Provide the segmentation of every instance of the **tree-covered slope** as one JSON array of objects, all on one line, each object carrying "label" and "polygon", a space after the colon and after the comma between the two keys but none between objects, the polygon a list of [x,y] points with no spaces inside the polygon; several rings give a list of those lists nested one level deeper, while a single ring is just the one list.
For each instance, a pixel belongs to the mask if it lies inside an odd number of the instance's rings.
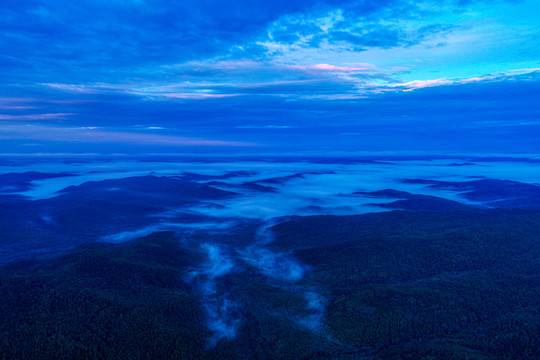
[{"label": "tree-covered slope", "polygon": [[[95,359],[495,359],[540,359],[540,211],[475,210],[459,212],[392,212],[354,216],[295,217],[273,227],[274,240],[264,248],[258,248],[252,237],[257,236],[257,226],[223,230],[224,235],[194,234],[189,238],[170,232],[158,233],[122,244],[87,244],[61,256],[47,260],[13,263],[0,269],[0,359],[82,358]],[[236,323],[236,331],[229,337],[216,337],[215,329],[209,328],[209,319],[216,324]],[[203,244],[213,244],[229,257],[210,263]],[[290,260],[304,272],[304,276],[287,280],[283,265]],[[213,277],[203,274],[227,265],[231,260],[229,272]]]}]

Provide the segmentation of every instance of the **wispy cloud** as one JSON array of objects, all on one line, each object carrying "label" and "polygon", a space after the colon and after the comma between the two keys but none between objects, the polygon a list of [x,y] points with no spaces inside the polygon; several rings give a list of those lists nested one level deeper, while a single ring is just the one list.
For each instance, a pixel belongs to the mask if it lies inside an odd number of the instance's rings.
[{"label": "wispy cloud", "polygon": [[460,79],[444,79],[422,80],[415,80],[410,82],[394,84],[392,88],[400,89],[404,91],[412,91],[418,89],[440,86],[447,85],[455,85],[472,83],[490,81],[508,81],[515,77],[540,72],[540,68],[532,68],[528,69],[520,69],[510,70],[482,76]]},{"label": "wispy cloud", "polygon": [[[188,68],[185,82],[169,83],[109,84],[103,83],[82,85],[60,84],[43,84],[61,91],[89,94],[121,94],[140,97],[150,100],[204,100],[221,99],[251,95],[261,95],[303,99],[342,100],[360,99],[366,96],[395,91],[410,91],[432,87],[490,81],[505,81],[514,77],[539,72],[540,68],[516,69],[467,78],[441,78],[403,82],[399,76],[409,68],[396,68],[380,69],[372,64],[351,64],[337,65],[327,64],[289,65],[278,63],[269,63],[259,64],[252,62],[216,62],[210,61],[206,63],[198,62],[198,74],[194,76],[188,70],[193,64],[178,65],[177,69]],[[245,74],[247,78],[238,78],[239,73]],[[287,80],[283,80],[284,70],[287,74]],[[221,74],[217,77],[216,70]]]},{"label": "wispy cloud", "polygon": [[236,126],[236,128],[245,129],[287,129],[296,128],[295,126],[285,125],[238,125],[240,126]]},{"label": "wispy cloud", "polygon": [[[152,98],[186,99],[197,100],[219,98],[235,96],[239,94],[225,94],[213,93],[198,89],[191,83],[171,85],[172,84],[148,84],[143,82],[138,84],[106,83],[77,85],[73,84],[67,84],[45,83],[44,86],[63,91],[91,95],[116,93],[130,95]],[[185,92],[177,92],[178,89],[185,89]]]},{"label": "wispy cloud", "polygon": [[47,120],[62,119],[69,116],[77,115],[73,113],[46,113],[44,114],[32,114],[18,115],[4,114],[0,114],[0,120],[20,121],[37,120]]},{"label": "wispy cloud", "polygon": [[151,133],[109,130],[92,126],[80,127],[67,127],[36,125],[14,126],[5,125],[0,127],[0,138],[9,139],[25,139],[49,141],[91,143],[120,143],[146,145],[187,146],[249,147],[257,145],[249,142],[226,141],[209,139],[186,137],[174,135],[163,135]]},{"label": "wispy cloud", "polygon": [[163,96],[167,98],[182,99],[195,99],[193,100],[202,99],[222,98],[236,96],[240,95],[238,94],[222,94],[202,93],[165,93],[159,95]]},{"label": "wispy cloud", "polygon": [[357,64],[354,66],[339,66],[327,64],[317,64],[315,65],[292,65],[291,67],[296,69],[305,70],[327,71],[332,72],[351,72],[368,71],[372,71],[377,68],[372,64]]},{"label": "wispy cloud", "polygon": [[409,82],[401,84],[396,85],[395,87],[404,88],[403,90],[406,91],[410,91],[423,88],[436,86],[447,85],[453,84],[453,81],[444,79],[436,79],[432,80],[416,80]]}]

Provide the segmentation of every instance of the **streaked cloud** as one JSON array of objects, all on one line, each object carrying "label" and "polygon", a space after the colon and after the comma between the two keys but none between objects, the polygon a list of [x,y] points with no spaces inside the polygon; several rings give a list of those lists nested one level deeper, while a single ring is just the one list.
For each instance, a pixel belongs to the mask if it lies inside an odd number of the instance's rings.
[{"label": "streaked cloud", "polygon": [[29,120],[47,120],[62,119],[66,117],[76,115],[72,113],[46,113],[44,114],[32,114],[18,115],[14,115],[0,114],[0,120],[18,121]]},{"label": "streaked cloud", "polygon": [[334,72],[350,72],[369,71],[373,71],[376,67],[372,64],[357,64],[350,66],[339,66],[327,64],[318,64],[314,65],[292,65],[291,67],[296,69],[305,70],[325,71]]},{"label": "streaked cloud", "polygon": [[413,91],[411,90],[447,85],[465,84],[477,82],[492,81],[509,81],[516,77],[530,74],[532,75],[540,72],[540,68],[533,68],[529,69],[520,69],[510,70],[503,72],[476,77],[461,79],[443,79],[423,80],[425,81],[417,80],[393,85],[394,88],[403,90],[404,91]]},{"label": "streaked cloud", "polygon": [[243,129],[289,129],[296,128],[295,126],[283,125],[238,125],[240,126],[236,126],[236,128]]},{"label": "streaked cloud", "polygon": [[190,146],[233,147],[251,147],[256,146],[256,143],[227,141],[187,137],[172,135],[161,135],[150,133],[113,130],[91,126],[81,127],[75,127],[35,125],[26,124],[24,127],[16,126],[0,125],[0,139],[20,139],[65,142],[92,143],[121,143],[141,145]]}]

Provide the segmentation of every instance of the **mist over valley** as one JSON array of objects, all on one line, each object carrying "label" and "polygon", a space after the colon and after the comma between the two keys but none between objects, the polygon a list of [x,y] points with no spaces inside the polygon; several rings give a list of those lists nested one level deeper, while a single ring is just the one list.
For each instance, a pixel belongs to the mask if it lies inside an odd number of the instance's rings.
[{"label": "mist over valley", "polygon": [[[540,164],[512,159],[497,162],[479,161],[457,166],[458,159],[398,159],[349,163],[300,159],[296,162],[236,161],[173,162],[169,161],[117,162],[94,159],[75,163],[53,158],[31,165],[15,160],[2,168],[1,191],[0,289],[4,301],[1,331],[4,358],[30,358],[60,354],[75,356],[93,351],[99,356],[150,358],[279,358],[391,359],[408,354],[416,358],[431,355],[441,358],[509,358],[508,338],[527,330],[528,336],[513,337],[513,359],[540,353],[532,331],[538,324],[532,315],[537,309],[540,244],[540,187],[534,181],[540,173]],[[507,167],[517,161],[523,170],[508,178]]]}]

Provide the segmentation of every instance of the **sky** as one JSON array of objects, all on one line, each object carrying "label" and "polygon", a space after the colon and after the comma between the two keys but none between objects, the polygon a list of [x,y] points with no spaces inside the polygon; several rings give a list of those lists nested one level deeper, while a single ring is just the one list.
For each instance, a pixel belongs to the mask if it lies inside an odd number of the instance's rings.
[{"label": "sky", "polygon": [[327,0],[242,0],[232,1],[98,0],[89,1],[1,0],[0,13],[0,154],[95,153],[295,154],[366,153],[540,153],[540,3],[536,0],[449,0],[434,1],[385,0],[341,1]]}]

